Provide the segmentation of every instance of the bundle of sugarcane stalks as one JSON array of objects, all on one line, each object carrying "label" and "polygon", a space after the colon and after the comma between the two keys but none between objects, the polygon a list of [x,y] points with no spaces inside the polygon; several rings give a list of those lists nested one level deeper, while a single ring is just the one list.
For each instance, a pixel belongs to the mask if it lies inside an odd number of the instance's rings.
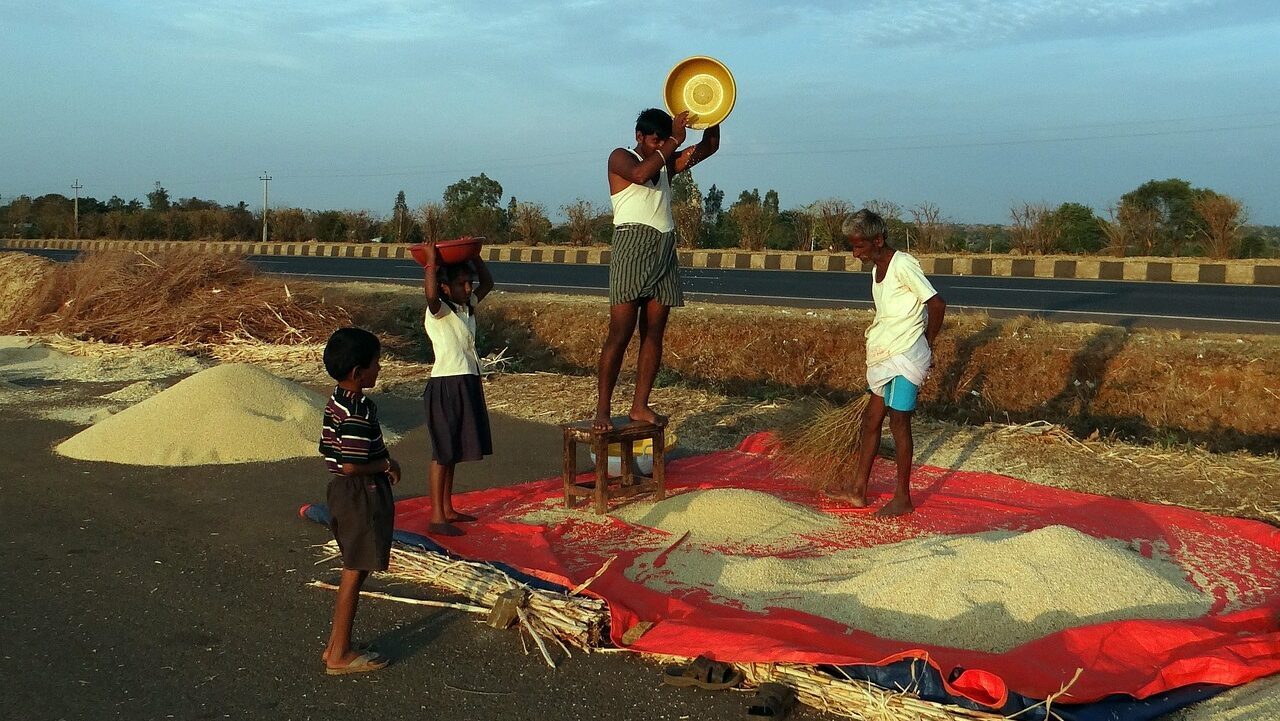
[{"label": "bundle of sugarcane stalks", "polygon": [[820,490],[835,486],[848,479],[859,460],[861,433],[871,393],[865,393],[843,405],[825,404],[814,416],[782,431],[774,456],[785,473],[808,479],[812,486]]},{"label": "bundle of sugarcane stalks", "polygon": [[[543,590],[524,584],[493,565],[457,559],[424,548],[396,542],[393,547],[388,575],[399,580],[432,586],[464,597],[469,603],[431,602],[399,598],[385,593],[367,592],[378,598],[452,608],[493,617],[495,609],[514,594],[520,598],[515,611],[517,626],[529,635],[546,663],[555,668],[548,641],[570,656],[567,644],[588,652],[626,651],[608,647],[608,608],[602,600],[581,595],[611,564],[612,558],[583,583],[565,593]],[[793,689],[802,703],[838,716],[865,721],[980,721],[1006,718],[1000,715],[923,700],[907,690],[888,690],[862,680],[837,676],[813,666],[793,664],[748,663],[736,665],[743,670],[746,684],[755,687],[767,682],[782,683]],[[689,662],[685,658],[647,654],[647,658],[660,662]],[[337,553],[336,544],[331,542],[324,547],[329,559]],[[329,584],[311,584],[333,590]]]},{"label": "bundle of sugarcane stalks", "polygon": [[[545,641],[558,645],[565,655],[571,655],[565,643],[589,652],[600,647],[608,621],[608,608],[602,600],[580,594],[586,589],[586,583],[566,594],[535,588],[520,582],[492,565],[453,558],[423,548],[397,542],[393,546],[387,575],[396,579],[433,586],[462,596],[474,604],[492,611],[504,595],[513,590],[520,591],[520,599],[513,610],[520,627],[529,634],[548,665],[556,666]],[[329,558],[337,554],[336,543],[331,542],[324,547]]]}]

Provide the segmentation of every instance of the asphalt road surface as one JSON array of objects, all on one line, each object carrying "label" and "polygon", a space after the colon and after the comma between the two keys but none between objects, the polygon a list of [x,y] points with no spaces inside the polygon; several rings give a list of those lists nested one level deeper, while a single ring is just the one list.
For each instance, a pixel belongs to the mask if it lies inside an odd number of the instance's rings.
[{"label": "asphalt road surface", "polygon": [[[1055,320],[1242,333],[1280,334],[1280,288],[1265,286],[932,275],[930,279],[952,309],[983,310],[996,316],[1033,315]],[[691,299],[801,307],[871,307],[870,282],[867,275],[816,271],[748,270],[686,268],[681,272],[685,290]],[[265,256],[253,256],[252,263],[274,274],[322,279],[367,280],[420,283],[422,269],[411,260]],[[499,288],[510,292],[541,291],[606,295],[608,266],[567,264],[494,262],[490,264]],[[72,259],[76,251],[28,251],[59,260]]]}]

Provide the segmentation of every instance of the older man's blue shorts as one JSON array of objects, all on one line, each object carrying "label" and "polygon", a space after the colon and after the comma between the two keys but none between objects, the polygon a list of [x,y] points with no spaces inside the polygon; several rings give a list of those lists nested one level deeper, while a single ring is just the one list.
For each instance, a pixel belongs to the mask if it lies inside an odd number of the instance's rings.
[{"label": "older man's blue shorts", "polygon": [[885,404],[888,408],[902,412],[911,412],[916,410],[918,387],[903,376],[895,376],[888,382],[873,392],[885,398]]}]

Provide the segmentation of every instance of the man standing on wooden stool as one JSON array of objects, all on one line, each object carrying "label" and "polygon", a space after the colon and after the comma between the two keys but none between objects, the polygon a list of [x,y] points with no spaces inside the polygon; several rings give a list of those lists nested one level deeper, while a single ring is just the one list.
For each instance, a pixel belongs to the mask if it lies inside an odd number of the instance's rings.
[{"label": "man standing on wooden stool", "polygon": [[686,137],[687,111],[673,118],[662,110],[651,107],[638,115],[635,131],[636,145],[633,149],[617,148],[608,157],[608,175],[614,224],[609,279],[610,323],[598,366],[598,396],[593,428],[600,431],[612,429],[611,400],[626,349],[638,326],[640,343],[635,393],[629,416],[630,420],[659,424],[666,421],[649,407],[649,395],[660,365],[664,332],[670,308],[683,305],[671,203],[670,177],[687,170],[719,150],[720,126],[709,127],[698,144],[680,151]]}]

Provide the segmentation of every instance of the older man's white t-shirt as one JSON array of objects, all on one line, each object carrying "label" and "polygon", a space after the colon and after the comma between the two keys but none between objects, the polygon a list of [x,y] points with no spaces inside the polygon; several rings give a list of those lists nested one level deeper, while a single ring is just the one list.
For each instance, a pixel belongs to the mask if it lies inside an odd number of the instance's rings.
[{"label": "older man's white t-shirt", "polygon": [[872,294],[876,311],[873,322],[866,332],[868,377],[869,387],[876,389],[897,375],[902,375],[917,386],[923,382],[931,365],[931,352],[925,337],[927,313],[924,303],[938,293],[925,276],[917,260],[906,252],[896,251],[892,256],[883,281],[876,282],[876,269],[872,267]]}]

